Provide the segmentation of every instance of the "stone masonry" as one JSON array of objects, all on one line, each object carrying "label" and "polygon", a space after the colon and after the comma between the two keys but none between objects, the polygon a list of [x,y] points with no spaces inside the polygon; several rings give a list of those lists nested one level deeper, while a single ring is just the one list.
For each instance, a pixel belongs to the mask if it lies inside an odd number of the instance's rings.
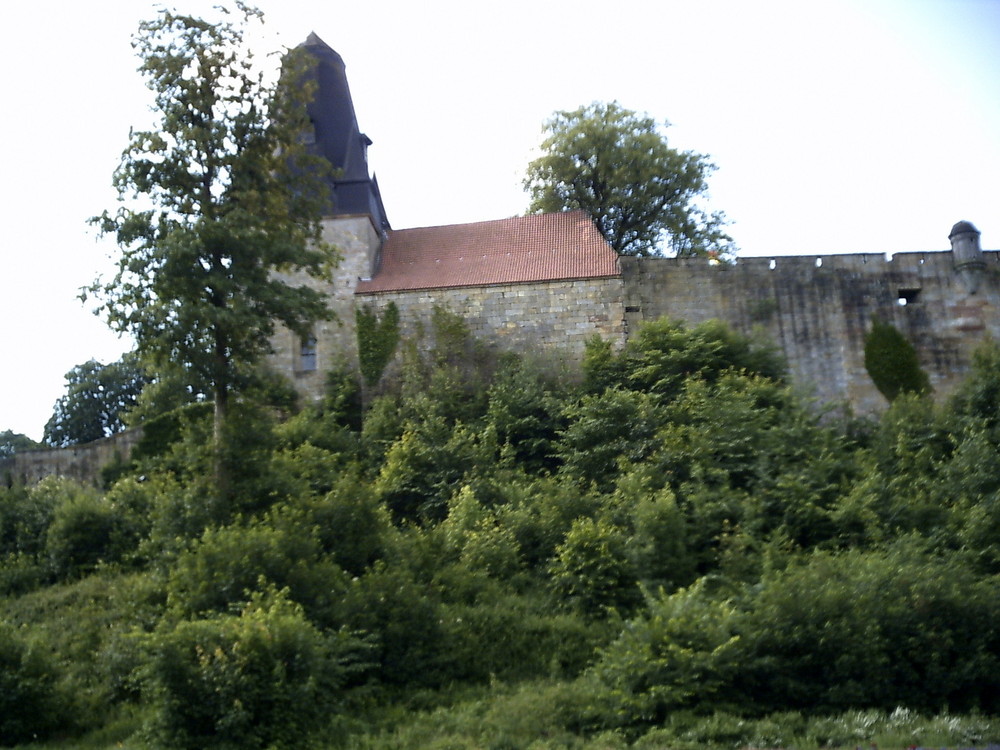
[{"label": "stone masonry", "polygon": [[[539,354],[569,365],[580,362],[586,341],[595,334],[620,346],[645,321],[665,316],[691,324],[718,318],[736,330],[776,346],[786,356],[795,386],[824,402],[847,402],[859,413],[877,412],[887,406],[864,367],[864,340],[874,315],[894,325],[914,346],[937,394],[947,394],[968,372],[973,350],[988,338],[1000,338],[1000,253],[977,251],[973,276],[969,278],[969,263],[952,251],[897,254],[890,259],[881,254],[859,254],[738,259],[732,266],[702,259],[618,258],[619,275],[611,277],[359,293],[353,288],[377,266],[379,234],[357,217],[329,220],[328,238],[339,238],[344,260],[333,283],[326,287],[339,321],[317,325],[316,370],[305,371],[298,366],[300,342],[286,332],[276,337],[272,366],[289,376],[305,396],[315,398],[322,393],[325,372],[334,367],[358,368],[353,310],[366,305],[381,313],[391,301],[399,308],[403,336],[427,329],[435,305],[462,316],[474,336],[499,348]],[[978,241],[978,231],[963,234]]]}]

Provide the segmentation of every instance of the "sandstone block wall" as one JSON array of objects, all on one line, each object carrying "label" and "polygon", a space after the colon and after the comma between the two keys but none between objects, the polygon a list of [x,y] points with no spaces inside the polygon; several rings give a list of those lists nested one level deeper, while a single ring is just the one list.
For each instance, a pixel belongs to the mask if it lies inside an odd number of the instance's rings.
[{"label": "sandstone block wall", "polygon": [[314,331],[316,339],[316,368],[311,370],[303,369],[300,355],[301,344],[300,337],[281,327],[272,340],[273,353],[269,359],[270,366],[276,371],[289,377],[299,392],[307,399],[319,399],[324,391],[326,373],[341,367],[356,368],[357,356],[354,305],[354,293],[358,280],[370,276],[381,244],[381,239],[368,216],[348,216],[324,221],[323,239],[337,248],[341,258],[330,281],[320,281],[303,276],[294,276],[295,282],[326,292],[335,319],[317,322]]},{"label": "sandstone block wall", "polygon": [[848,400],[859,413],[882,410],[887,403],[871,382],[864,365],[864,339],[873,314],[891,323],[914,345],[937,393],[946,394],[969,370],[972,351],[988,337],[1000,338],[1000,256],[995,252],[984,253],[988,265],[977,293],[970,295],[956,274],[952,252],[898,253],[890,261],[882,254],[866,254],[739,259],[735,266],[711,265],[702,259],[622,258],[627,324],[632,329],[642,321],[666,315],[692,324],[717,317],[742,333],[759,335],[775,343],[787,357],[794,382],[826,402]]},{"label": "sandstone block wall", "polygon": [[505,350],[540,353],[547,357],[574,363],[582,357],[585,341],[596,334],[606,339],[621,341],[624,337],[624,289],[620,277],[607,278],[385,293],[356,295],[357,305],[369,305],[380,315],[391,301],[396,303],[400,313],[401,334],[408,337],[430,329],[434,306],[441,306],[465,319],[474,337]]},{"label": "sandstone block wall", "polygon": [[0,468],[0,478],[7,485],[15,483],[32,485],[47,476],[63,476],[87,483],[96,485],[100,483],[101,469],[117,460],[126,461],[142,436],[141,428],[126,431],[103,439],[80,445],[63,448],[19,452],[4,461]]}]

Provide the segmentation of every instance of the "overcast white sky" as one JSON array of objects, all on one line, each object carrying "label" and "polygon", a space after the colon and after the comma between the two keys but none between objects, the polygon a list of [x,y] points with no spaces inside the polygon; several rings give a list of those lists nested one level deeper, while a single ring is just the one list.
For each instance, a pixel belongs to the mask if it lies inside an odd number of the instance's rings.
[{"label": "overcast white sky", "polygon": [[[296,45],[313,30],[345,58],[360,126],[375,141],[369,153],[394,228],[497,219],[524,212],[521,175],[541,137],[541,124],[553,111],[611,99],[670,123],[671,145],[710,155],[718,169],[711,179],[711,207],[728,213],[733,237],[746,255],[947,249],[950,225],[967,218],[981,230],[984,249],[1000,249],[1000,0],[603,0],[507,0],[492,3],[440,0],[259,0],[270,27],[284,45]],[[2,254],[0,269],[0,343],[5,356],[0,373],[0,426],[39,439],[70,368],[89,359],[112,361],[128,348],[77,300],[78,289],[110,269],[114,246],[97,242],[85,219],[115,204],[109,182],[132,123],[143,123],[148,99],[128,42],[139,21],[155,12],[147,0],[52,1],[8,4],[0,33],[0,72],[4,102],[0,163]],[[175,7],[200,15],[211,0],[180,0]]]}]

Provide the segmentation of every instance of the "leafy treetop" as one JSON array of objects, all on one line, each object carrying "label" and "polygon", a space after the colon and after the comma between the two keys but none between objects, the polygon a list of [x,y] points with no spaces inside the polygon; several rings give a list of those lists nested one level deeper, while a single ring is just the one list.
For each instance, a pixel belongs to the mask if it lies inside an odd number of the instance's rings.
[{"label": "leafy treetop", "polygon": [[100,309],[114,330],[134,334],[139,352],[156,366],[181,365],[194,384],[205,383],[215,402],[215,437],[220,441],[230,394],[247,388],[254,365],[267,353],[276,320],[304,336],[313,321],[331,316],[321,292],[288,281],[293,271],[324,279],[338,258],[332,248],[321,241],[320,220],[328,201],[328,162],[310,154],[302,136],[308,125],[306,105],[315,88],[309,81],[309,58],[303,49],[284,55],[280,74],[259,63],[246,41],[249,28],[262,22],[260,12],[237,2],[234,8],[220,8],[221,19],[211,21],[163,10],[152,20],[141,23],[133,44],[142,62],[140,69],[154,95],[153,110],[160,119],[152,130],[132,131],[114,180],[122,204],[94,219],[103,233],[115,235],[121,250],[116,277],[106,283],[98,281],[89,289],[103,300]]},{"label": "leafy treetop", "polygon": [[91,360],[75,367],[66,374],[67,392],[55,403],[52,416],[44,427],[44,440],[48,445],[61,447],[88,442],[109,436],[125,429],[125,414],[133,407],[147,381],[144,371],[134,354],[126,354],[120,360],[107,365]]},{"label": "leafy treetop", "polygon": [[578,209],[588,212],[607,241],[619,254],[641,256],[660,254],[664,249],[680,257],[703,255],[726,256],[736,251],[729,236],[722,230],[726,222],[723,213],[707,214],[694,203],[707,192],[707,176],[716,168],[703,155],[670,147],[657,121],[613,103],[596,103],[570,111],[557,111],[544,125],[543,155],[528,164],[524,185],[531,198],[529,213],[553,212]]}]

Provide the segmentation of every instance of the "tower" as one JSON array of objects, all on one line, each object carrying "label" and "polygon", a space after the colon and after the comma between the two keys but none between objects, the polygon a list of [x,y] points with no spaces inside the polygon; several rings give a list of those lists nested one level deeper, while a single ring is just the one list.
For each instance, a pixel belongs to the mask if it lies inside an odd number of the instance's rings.
[{"label": "tower", "polygon": [[953,226],[949,235],[949,239],[952,247],[954,267],[969,295],[976,294],[985,274],[986,265],[980,245],[980,233],[972,223],[967,221],[960,221]]},{"label": "tower", "polygon": [[312,32],[302,46],[316,61],[312,74],[317,84],[316,93],[307,108],[314,132],[310,135],[314,151],[327,159],[335,170],[332,180],[333,204],[330,211],[333,216],[356,215],[368,215],[379,232],[384,232],[389,226],[376,179],[368,174],[367,149],[373,142],[359,129],[346,74],[346,66],[341,56]]},{"label": "tower", "polygon": [[315,61],[309,72],[316,84],[315,93],[307,108],[312,128],[305,136],[313,152],[327,159],[334,170],[330,181],[331,201],[323,219],[323,239],[337,250],[341,258],[329,281],[320,282],[305,278],[300,281],[323,291],[335,320],[317,322],[311,337],[302,340],[287,330],[279,330],[272,340],[271,366],[277,371],[291,375],[294,386],[307,398],[319,399],[324,393],[326,373],[340,367],[357,368],[354,296],[359,280],[371,278],[377,269],[382,245],[390,228],[376,179],[369,174],[367,151],[372,142],[359,128],[342,57],[313,32],[301,46]]}]

